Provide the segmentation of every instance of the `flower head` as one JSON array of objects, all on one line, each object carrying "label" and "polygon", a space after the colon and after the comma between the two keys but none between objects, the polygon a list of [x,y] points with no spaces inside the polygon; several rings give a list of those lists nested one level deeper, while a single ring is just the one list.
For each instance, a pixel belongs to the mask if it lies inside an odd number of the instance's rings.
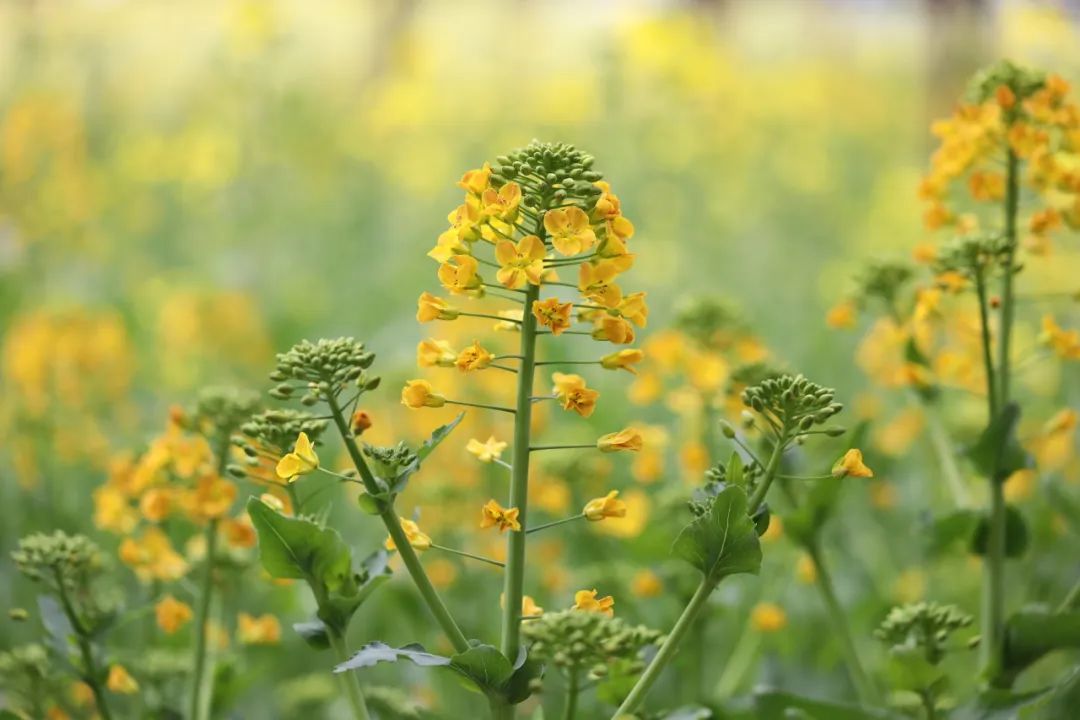
[{"label": "flower head", "polygon": [[167,634],[173,634],[193,618],[193,612],[190,606],[178,600],[171,595],[165,595],[155,606],[155,614],[158,627]]},{"label": "flower head", "polygon": [[540,285],[544,271],[543,261],[547,251],[542,241],[535,235],[528,235],[515,244],[508,240],[501,240],[496,244],[495,258],[500,267],[496,274],[496,278],[503,286],[514,289],[520,288],[528,282],[534,285]]},{"label": "flower head", "polygon": [[280,642],[281,632],[280,624],[275,616],[268,614],[256,617],[246,613],[240,613],[237,618],[237,637],[240,643],[248,645],[267,644],[276,644]]},{"label": "flower head", "polygon": [[496,526],[501,533],[507,530],[520,531],[521,526],[518,520],[519,508],[503,508],[495,499],[490,499],[482,508],[482,515],[480,525],[481,530]]},{"label": "flower head", "polygon": [[578,610],[603,613],[611,618],[614,614],[614,606],[615,602],[612,596],[606,596],[601,598],[597,598],[598,591],[595,589],[590,590],[580,590],[575,593],[573,609]]},{"label": "flower head", "polygon": [[507,448],[507,442],[497,441],[493,435],[485,442],[481,442],[474,438],[470,439],[466,447],[467,452],[474,455],[481,462],[489,463],[500,458],[502,453]]},{"label": "flower head", "polygon": [[460,352],[456,357],[455,364],[461,372],[466,372],[485,369],[490,365],[494,358],[493,354],[481,346],[478,341],[474,341],[473,345]]},{"label": "flower head", "polygon": [[521,186],[515,182],[507,182],[498,190],[491,188],[484,190],[481,199],[482,211],[485,216],[492,217],[511,223],[516,220],[522,197]]},{"label": "flower head", "polygon": [[599,319],[592,333],[592,337],[597,340],[605,340],[615,344],[628,344],[634,342],[635,336],[633,326],[625,318],[604,314]]},{"label": "flower head", "polygon": [[402,404],[413,409],[428,407],[436,408],[444,405],[446,401],[444,396],[434,393],[432,386],[428,381],[418,379],[408,381],[402,391],[401,398]]},{"label": "flower head", "polygon": [[461,188],[474,195],[480,195],[489,187],[492,169],[489,163],[485,162],[481,168],[467,171],[462,176],[457,185]]},{"label": "flower head", "polygon": [[615,308],[622,301],[622,291],[615,281],[620,272],[619,264],[613,260],[603,260],[595,263],[590,262],[582,263],[579,268],[578,288],[583,297],[593,301],[606,308]]},{"label": "flower head", "polygon": [[566,410],[570,410],[577,413],[583,417],[589,417],[595,409],[596,403],[600,392],[586,387],[585,380],[580,375],[560,373],[556,372],[552,377],[554,385],[553,392],[558,398],[562,407]]},{"label": "flower head", "polygon": [[470,255],[453,255],[439,267],[438,277],[444,288],[455,294],[468,294],[478,290],[481,286],[482,282],[477,273],[478,267],[478,261]]},{"label": "flower head", "polygon": [[602,497],[592,499],[584,506],[583,513],[588,521],[598,521],[608,518],[621,518],[626,516],[627,510],[626,503],[618,499],[618,491],[612,490]]},{"label": "flower head", "polygon": [[832,475],[835,477],[842,477],[849,476],[863,478],[870,478],[874,476],[872,470],[864,464],[862,454],[859,449],[853,448],[846,452],[844,456],[835,463],[832,469]]},{"label": "flower head", "polygon": [[129,695],[137,693],[139,689],[138,683],[122,665],[114,664],[110,666],[106,681],[106,687],[112,693]]},{"label": "flower head", "polygon": [[[429,549],[432,544],[431,538],[421,530],[417,523],[409,519],[401,518],[400,523],[410,545],[415,549],[421,551]],[[384,542],[384,546],[388,551],[395,551],[397,547],[392,537],[388,536]]]},{"label": "flower head", "polygon": [[600,363],[603,368],[613,370],[622,369],[628,371],[632,374],[636,374],[636,370],[631,366],[641,362],[644,358],[644,354],[642,350],[638,349],[623,349],[609,354],[601,358]]},{"label": "flower head", "polygon": [[305,432],[301,432],[296,439],[294,450],[281,458],[276,467],[276,473],[279,478],[290,481],[301,475],[311,473],[319,467],[319,459],[310,440]]},{"label": "flower head", "polygon": [[598,439],[597,444],[598,449],[604,452],[632,451],[636,452],[641,450],[643,446],[643,441],[641,433],[636,428],[626,428],[619,431],[604,435]]},{"label": "flower head", "polygon": [[550,210],[544,216],[544,226],[550,237],[553,246],[560,253],[567,256],[576,255],[589,250],[596,242],[596,236],[590,225],[588,215],[581,209],[575,206]]},{"label": "flower head", "polygon": [[782,630],[787,624],[787,616],[783,609],[777,605],[772,603],[759,603],[753,609],[751,613],[751,623],[756,630],[765,633],[772,633]]},{"label": "flower head", "polygon": [[459,311],[450,307],[446,301],[425,291],[421,295],[418,300],[417,320],[422,323],[429,322],[435,320],[453,320],[458,317]]},{"label": "flower head", "polygon": [[549,298],[545,300],[533,301],[532,312],[541,326],[548,327],[553,335],[559,335],[571,326],[572,303],[560,303],[557,298]]}]

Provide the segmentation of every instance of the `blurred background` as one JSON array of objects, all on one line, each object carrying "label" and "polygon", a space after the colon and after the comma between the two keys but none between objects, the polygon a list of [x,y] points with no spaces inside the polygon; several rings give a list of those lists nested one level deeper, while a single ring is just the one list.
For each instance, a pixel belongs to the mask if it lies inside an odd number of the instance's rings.
[{"label": "blurred background", "polygon": [[[209,382],[262,388],[274,354],[302,337],[347,334],[365,339],[387,367],[411,368],[415,344],[427,332],[414,323],[416,295],[435,288],[435,265],[424,257],[459,198],[460,173],[533,138],[571,142],[593,153],[636,226],[634,285],[649,292],[652,325],[663,326],[689,292],[728,297],[776,354],[850,398],[867,382],[853,369],[856,338],[826,331],[824,311],[847,291],[852,270],[869,257],[905,257],[924,236],[916,187],[932,145],[929,122],[949,112],[973,70],[1002,56],[1054,70],[1074,84],[1080,79],[1080,7],[1073,3],[963,0],[577,1],[448,2],[265,0],[214,2],[1,0],[0,13],[0,550],[31,529],[91,527],[89,495],[117,451],[142,444],[163,426],[166,408]],[[4,568],[0,604],[17,602]],[[400,384],[383,388],[391,405]]]}]

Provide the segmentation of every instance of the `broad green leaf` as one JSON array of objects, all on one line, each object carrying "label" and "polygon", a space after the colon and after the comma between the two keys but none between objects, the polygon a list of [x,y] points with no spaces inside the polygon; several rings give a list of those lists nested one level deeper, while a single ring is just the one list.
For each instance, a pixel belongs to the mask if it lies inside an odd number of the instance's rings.
[{"label": "broad green leaf", "polygon": [[[1011,506],[1005,506],[1005,553],[1008,558],[1021,558],[1029,545],[1029,534],[1025,520],[1019,510]],[[985,514],[981,514],[971,539],[971,552],[976,555],[985,556],[989,537],[989,519]]]},{"label": "broad green leaf", "polygon": [[1080,611],[1055,613],[1043,608],[1030,608],[1019,611],[1008,618],[1006,625],[1005,658],[1006,669],[1017,674],[1045,655],[1056,650],[1080,648]]},{"label": "broad green leaf", "polygon": [[989,424],[967,454],[980,474],[998,482],[1004,482],[1013,472],[1032,466],[1030,457],[1020,444],[1016,434],[1016,430],[1020,415],[1020,406],[1014,402],[1007,405]]},{"label": "broad green leaf", "polygon": [[454,655],[450,659],[451,667],[469,679],[479,690],[487,692],[501,690],[510,679],[514,669],[509,660],[495,647],[487,644],[477,644],[465,651]]},{"label": "broad green leaf", "polygon": [[366,644],[348,659],[334,667],[333,672],[338,673],[373,666],[379,663],[388,662],[396,662],[401,659],[408,660],[419,666],[428,667],[448,666],[452,663],[450,658],[429,653],[419,644],[410,644],[397,649],[381,642],[372,642]]},{"label": "broad green leaf", "polygon": [[265,570],[274,578],[305,579],[320,586],[313,588],[318,596],[321,588],[351,596],[355,591],[352,575],[350,550],[335,530],[322,527],[307,519],[287,517],[272,509],[256,497],[248,500],[247,509],[258,535],[261,562]]},{"label": "broad green leaf", "polygon": [[743,573],[758,574],[762,558],[758,536],[753,522],[747,513],[747,496],[741,488],[729,485],[725,487],[716,495],[708,512],[697,518],[682,530],[674,543],[673,552],[696,567],[712,580],[717,581],[728,575]]},{"label": "broad green leaf", "polygon": [[505,684],[502,690],[507,700],[512,704],[519,704],[528,698],[532,693],[532,682],[543,677],[545,669],[543,663],[528,656],[526,647],[522,646],[516,662],[514,663],[512,675]]},{"label": "broad green leaf", "polygon": [[316,617],[315,619],[309,621],[293,624],[293,628],[305,641],[310,646],[316,649],[326,649],[330,647],[329,633],[329,629],[326,623]]}]

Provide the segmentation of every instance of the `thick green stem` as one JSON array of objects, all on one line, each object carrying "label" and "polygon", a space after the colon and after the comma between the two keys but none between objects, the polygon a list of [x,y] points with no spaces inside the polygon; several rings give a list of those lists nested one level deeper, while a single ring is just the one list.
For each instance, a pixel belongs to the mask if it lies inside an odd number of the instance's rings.
[{"label": "thick green stem", "polygon": [[698,616],[707,605],[708,598],[717,585],[717,580],[707,577],[703,577],[698,587],[655,656],[612,718],[618,718],[633,713],[641,704],[663,670],[675,655],[680,644]]},{"label": "thick green stem", "polygon": [[846,660],[847,667],[858,697],[861,703],[868,706],[876,701],[876,693],[861,663],[848,622],[848,618],[836,594],[830,573],[823,561],[820,549],[816,541],[807,546],[807,551],[815,566],[818,586],[832,622],[834,631],[839,635]]},{"label": "thick green stem", "polygon": [[91,689],[99,715],[104,720],[111,720],[112,717],[101,682],[102,671],[97,666],[87,630],[69,598],[62,573],[58,569],[54,569],[58,592],[63,610],[75,633],[83,665],[82,679]]},{"label": "thick green stem", "polygon": [[520,335],[520,360],[516,398],[509,506],[518,509],[518,518],[523,530],[509,533],[507,543],[507,565],[504,581],[504,602],[502,622],[501,652],[512,661],[517,657],[520,645],[520,619],[524,586],[524,576],[526,557],[527,504],[530,458],[532,396],[535,369],[537,322],[531,310],[539,295],[539,286],[528,284],[524,300],[524,309]]},{"label": "thick green stem", "polygon": [[577,668],[573,668],[568,674],[564,705],[563,709],[562,720],[574,720],[577,713],[577,707],[580,690],[580,678]]},{"label": "thick green stem", "polygon": [[936,720],[937,716],[935,699],[932,691],[928,690],[924,690],[919,693],[924,710],[925,720]]},{"label": "thick green stem", "polygon": [[[383,503],[379,515],[396,547],[398,553],[425,603],[453,646],[456,652],[463,652],[469,648],[468,641],[429,579],[403,528],[394,508],[390,503]],[[377,498],[381,491],[375,478],[363,457],[336,398],[332,395],[327,398],[330,414],[346,446],[347,451],[369,494]]]},{"label": "thick green stem", "polygon": [[[1004,623],[1006,510],[1003,486],[996,470],[988,480],[991,485],[991,499],[983,589],[983,611],[980,650],[983,677],[993,685],[1001,673],[1004,637]],[[1014,284],[1015,274],[1015,255],[1017,247],[1017,219],[1019,196],[1019,159],[1010,148],[1007,155],[1005,214],[1005,236],[1007,252],[1003,267],[1003,281],[996,400],[990,422],[994,421],[997,415],[1010,401],[1011,338],[1015,312]]]},{"label": "thick green stem", "polygon": [[[355,671],[350,670],[339,674],[355,718],[359,720],[371,720]],[[336,631],[331,631],[328,635],[333,650],[339,662],[342,663],[348,660],[348,653],[346,649],[344,638]]]}]

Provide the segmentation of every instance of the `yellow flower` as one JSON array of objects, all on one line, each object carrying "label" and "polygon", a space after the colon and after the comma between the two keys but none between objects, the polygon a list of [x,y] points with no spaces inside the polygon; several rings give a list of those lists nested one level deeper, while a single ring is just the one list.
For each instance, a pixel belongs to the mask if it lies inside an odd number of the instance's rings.
[{"label": "yellow flower", "polygon": [[158,527],[148,527],[140,538],[128,537],[123,540],[119,549],[119,556],[122,562],[132,568],[140,580],[144,582],[155,580],[173,581],[183,576],[188,571],[188,563],[173,547],[167,535]]},{"label": "yellow flower", "polygon": [[1072,360],[1080,359],[1080,331],[1074,329],[1066,331],[1059,326],[1051,315],[1044,315],[1042,322],[1043,331],[1040,339],[1044,344],[1048,345],[1057,356],[1063,359]]},{"label": "yellow flower", "polygon": [[507,530],[520,531],[521,527],[518,518],[519,512],[518,508],[503,508],[495,499],[490,499],[482,508],[482,515],[480,525],[481,530],[497,526],[501,533]]},{"label": "yellow flower", "polygon": [[592,333],[592,337],[597,340],[605,340],[617,344],[628,344],[634,342],[635,336],[633,326],[623,318],[608,315],[604,315],[599,320]]},{"label": "yellow flower", "polygon": [[600,363],[603,368],[612,370],[623,369],[635,375],[636,371],[631,365],[641,362],[644,358],[644,354],[642,350],[638,349],[623,349],[607,355],[601,358]]},{"label": "yellow flower", "polygon": [[590,416],[595,409],[596,403],[599,396],[599,391],[587,388],[585,381],[580,375],[560,373],[556,372],[552,377],[554,384],[553,392],[558,398],[563,409],[573,411],[586,418]]},{"label": "yellow flower", "polygon": [[614,600],[612,596],[606,596],[602,598],[597,598],[598,591],[595,589],[590,590],[580,590],[575,593],[573,609],[578,610],[596,612],[600,612],[611,618],[614,614]]},{"label": "yellow flower", "polygon": [[653,571],[646,569],[642,569],[635,574],[631,582],[631,591],[635,596],[644,598],[651,597],[656,597],[663,593],[663,585],[661,580]]},{"label": "yellow flower", "polygon": [[541,326],[549,328],[552,334],[557,336],[571,326],[572,303],[560,303],[557,298],[551,298],[541,301],[533,301],[532,312]]},{"label": "yellow flower", "polygon": [[372,427],[373,423],[371,416],[367,412],[362,409],[356,409],[350,419],[350,429],[353,435],[358,437]]},{"label": "yellow flower", "polygon": [[787,616],[783,609],[777,605],[772,603],[759,603],[752,609],[751,616],[751,623],[754,628],[760,632],[767,633],[777,632],[785,628],[787,624]]},{"label": "yellow flower", "polygon": [[422,323],[438,320],[453,320],[458,317],[459,311],[451,307],[444,300],[425,291],[421,295],[418,300],[417,320]]},{"label": "yellow flower", "polygon": [[138,692],[139,686],[137,682],[128,672],[124,667],[118,664],[114,664],[110,666],[106,682],[106,686],[109,691],[118,694],[132,695]]},{"label": "yellow flower", "polygon": [[611,433],[604,435],[597,440],[597,448],[604,452],[630,451],[639,452],[643,446],[643,441],[641,433],[634,428],[626,428],[617,432]]},{"label": "yellow flower", "polygon": [[481,280],[477,274],[478,266],[478,261],[470,255],[454,255],[441,265],[438,270],[438,277],[443,286],[453,294],[467,294],[480,288]]},{"label": "yellow flower", "polygon": [[857,312],[854,302],[849,301],[845,301],[836,305],[829,310],[826,316],[826,323],[828,327],[835,329],[850,329],[856,326]]},{"label": "yellow flower", "polygon": [[507,448],[507,443],[496,440],[493,435],[485,442],[481,442],[474,438],[470,439],[466,447],[466,451],[477,457],[478,461],[488,463],[500,458],[502,453]]},{"label": "yellow flower", "polygon": [[535,235],[528,235],[515,244],[508,240],[502,240],[497,243],[495,250],[495,258],[500,267],[496,274],[497,280],[506,287],[514,289],[522,287],[526,282],[540,286],[544,270],[544,260],[546,249],[543,242]]},{"label": "yellow flower", "polygon": [[489,186],[492,170],[489,163],[485,162],[481,168],[467,171],[463,175],[457,185],[468,192],[477,195],[482,194]]},{"label": "yellow flower", "polygon": [[435,408],[445,406],[446,399],[441,395],[434,393],[431,384],[424,380],[408,380],[400,395],[402,404],[412,409],[417,409],[425,407],[431,407]]},{"label": "yellow flower", "polygon": [[760,537],[761,541],[766,543],[774,541],[783,536],[783,523],[781,517],[777,515],[769,515],[769,523],[765,531]]},{"label": "yellow flower", "polygon": [[524,316],[524,310],[520,308],[498,310],[497,315],[504,319],[494,323],[493,330],[504,332],[520,332],[521,322]]},{"label": "yellow flower", "polygon": [[[596,255],[603,260],[608,260],[615,269],[621,273],[630,269],[634,265],[635,255],[628,251],[624,238],[619,236],[618,232],[613,229],[612,222],[608,220],[608,228],[607,235],[596,250]],[[621,217],[616,220],[623,221],[629,226],[629,221]],[[630,231],[632,235],[632,225]]]},{"label": "yellow flower", "polygon": [[197,480],[195,488],[187,494],[183,499],[186,512],[196,521],[201,521],[220,518],[230,510],[236,498],[238,491],[236,485],[212,472],[207,472]]},{"label": "yellow flower", "polygon": [[458,354],[456,358],[456,366],[462,372],[466,372],[484,369],[488,367],[494,358],[493,354],[481,346],[478,341],[474,341],[473,345],[465,349]]},{"label": "yellow flower", "polygon": [[492,188],[484,190],[481,198],[482,210],[484,215],[512,223],[517,217],[522,195],[521,187],[515,182],[507,182],[497,191]]},{"label": "yellow flower", "polygon": [[832,469],[832,475],[835,477],[842,477],[849,476],[861,478],[870,478],[874,476],[872,470],[864,464],[862,454],[859,449],[853,448],[846,452],[844,456],[835,463]]},{"label": "yellow flower", "polygon": [[522,617],[537,617],[543,614],[543,608],[537,605],[533,598],[525,594],[522,598],[522,604],[521,613]]},{"label": "yellow flower", "polygon": [[621,204],[619,198],[611,191],[609,182],[603,181],[596,181],[595,184],[602,192],[595,205],[593,211],[594,217],[609,219],[617,217],[621,214]]},{"label": "yellow flower", "polygon": [[566,256],[577,255],[590,249],[596,242],[596,236],[589,223],[588,215],[582,210],[574,205],[569,207],[554,209],[547,212],[544,217],[544,226],[551,238],[552,244],[559,253]]},{"label": "yellow flower", "polygon": [[[416,522],[403,518],[399,520],[402,528],[410,544],[415,550],[424,551],[430,548],[432,544],[431,538],[420,529]],[[388,536],[384,542],[384,547],[390,551],[396,550],[396,545],[393,539]]]},{"label": "yellow flower", "polygon": [[422,367],[453,367],[457,359],[457,354],[447,341],[432,338],[420,342],[417,347],[417,366]]},{"label": "yellow flower", "polygon": [[796,566],[796,574],[801,583],[808,584],[814,584],[817,580],[817,568],[815,563],[810,555],[804,553],[799,556]]},{"label": "yellow flower", "polygon": [[584,297],[593,301],[606,308],[616,308],[622,300],[622,291],[615,281],[620,272],[619,264],[613,260],[605,260],[594,263],[585,262],[579,267],[578,288]]},{"label": "yellow flower", "polygon": [[172,510],[174,497],[172,490],[168,488],[159,487],[147,490],[140,500],[140,510],[144,518],[150,522],[159,523],[166,519]]},{"label": "yellow flower", "polygon": [[622,501],[617,499],[618,491],[612,490],[602,497],[595,498],[587,502],[582,511],[586,519],[590,521],[598,521],[608,518],[621,518],[626,516],[627,511],[626,504]]},{"label": "yellow flower", "polygon": [[975,171],[968,178],[970,192],[973,198],[978,201],[999,201],[1005,196],[1005,175],[997,172]]},{"label": "yellow flower", "polygon": [[624,297],[618,304],[616,309],[622,317],[632,322],[639,327],[643,328],[647,325],[648,308],[645,302],[646,292],[635,292]]},{"label": "yellow flower", "polygon": [[237,618],[237,638],[240,643],[249,645],[262,644],[276,644],[280,641],[281,631],[280,624],[275,616],[268,614],[257,617],[241,612]]},{"label": "yellow flower", "polygon": [[290,481],[298,476],[310,473],[319,468],[319,460],[313,446],[306,433],[301,432],[297,438],[293,452],[287,454],[281,458],[276,467],[276,473],[279,478]]},{"label": "yellow flower", "polygon": [[285,504],[281,498],[269,493],[264,493],[260,496],[259,500],[272,509],[280,513],[285,513],[286,509]]},{"label": "yellow flower", "polygon": [[168,634],[172,634],[178,631],[181,627],[192,619],[193,613],[190,606],[176,599],[171,595],[167,595],[155,605],[155,612],[157,624],[161,630]]}]

